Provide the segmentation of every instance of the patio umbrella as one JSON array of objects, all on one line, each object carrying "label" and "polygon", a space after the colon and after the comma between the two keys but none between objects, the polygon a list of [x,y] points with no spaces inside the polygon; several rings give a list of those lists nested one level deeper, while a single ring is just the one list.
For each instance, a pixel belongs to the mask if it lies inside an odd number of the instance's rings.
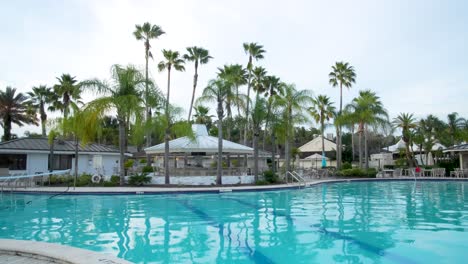
[{"label": "patio umbrella", "polygon": [[326,157],[324,151],[322,151],[322,168],[328,167],[327,166]]}]

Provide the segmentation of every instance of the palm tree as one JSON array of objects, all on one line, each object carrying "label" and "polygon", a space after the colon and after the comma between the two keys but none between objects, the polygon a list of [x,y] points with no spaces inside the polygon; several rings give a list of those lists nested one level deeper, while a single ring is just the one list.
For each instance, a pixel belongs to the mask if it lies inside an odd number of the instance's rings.
[{"label": "palm tree", "polygon": [[[235,98],[240,98],[242,97],[239,92],[239,87],[243,85],[247,84],[247,78],[248,78],[246,69],[241,65],[239,64],[233,64],[231,65],[226,65],[225,64],[223,68],[218,68],[219,74],[218,72],[218,76],[228,82],[233,86],[234,86],[235,94]],[[240,112],[243,107],[246,108],[241,104],[237,104],[237,110],[238,116],[242,116]]]},{"label": "palm tree", "polygon": [[40,118],[41,122],[42,134],[43,137],[46,137],[46,127],[47,117],[46,108],[46,104],[52,103],[55,98],[54,94],[50,88],[44,85],[41,85],[37,87],[33,87],[31,92],[26,93],[30,97],[30,101],[33,106],[39,110]]},{"label": "palm tree", "polygon": [[271,109],[274,101],[277,96],[282,96],[284,92],[283,91],[284,83],[282,83],[278,77],[274,76],[267,76],[264,78],[264,82],[265,90],[264,94],[267,98],[267,113],[265,119],[265,131],[264,133],[262,146],[263,150],[265,150],[265,146],[267,134],[267,132],[269,128],[271,116],[272,109]]},{"label": "palm tree", "polygon": [[166,127],[165,139],[165,155],[164,159],[165,175],[165,184],[170,184],[169,171],[169,151],[170,129],[170,125],[171,127],[170,120],[169,112],[170,96],[170,81],[171,71],[173,67],[177,71],[184,71],[185,69],[184,64],[184,60],[180,58],[179,52],[170,50],[163,50],[162,52],[165,59],[158,64],[158,70],[161,72],[167,70],[168,75],[167,84],[167,90],[165,106],[165,111],[166,119],[168,123]]},{"label": "palm tree", "polygon": [[[349,89],[355,81],[356,76],[354,68],[346,62],[336,62],[332,67],[332,72],[329,73],[329,83],[334,87],[340,86],[340,106],[339,110],[338,115],[341,115],[342,111],[342,90],[343,86]],[[342,138],[341,127],[339,127],[337,131],[340,133],[337,136],[337,166],[339,170],[341,168],[342,156],[342,142],[341,144]]]},{"label": "palm tree", "polygon": [[369,90],[364,90],[359,92],[359,96],[353,99],[352,103],[346,107],[346,111],[352,113],[351,115],[353,120],[357,120],[359,125],[359,134],[360,164],[362,168],[362,154],[361,141],[362,135],[364,132],[364,149],[365,167],[367,170],[369,166],[368,162],[369,158],[368,151],[368,126],[378,126],[383,124],[388,123],[388,115],[386,110],[383,106],[383,104],[380,99],[376,94],[376,93]]},{"label": "palm tree", "polygon": [[11,134],[12,124],[15,124],[19,126],[23,126],[25,124],[30,124],[37,125],[37,118],[34,110],[32,112],[28,101],[30,99],[25,95],[21,93],[16,93],[16,88],[6,87],[6,91],[0,91],[0,122],[4,130],[3,136],[3,140],[6,141],[11,140],[12,135]]},{"label": "palm tree", "polygon": [[[248,84],[247,91],[247,98],[250,98],[251,80],[252,76],[253,64],[253,59],[257,60],[265,58],[264,57],[263,53],[267,52],[263,49],[263,46],[256,43],[243,43],[243,47],[245,52],[249,57],[247,67],[248,73],[247,86]],[[250,103],[251,102],[247,101],[246,112],[246,124],[244,132],[244,145],[247,145],[247,134],[249,123],[249,111]]]},{"label": "palm tree", "polygon": [[187,61],[189,61],[194,62],[195,72],[194,70],[193,87],[191,102],[189,110],[188,118],[187,119],[190,123],[192,110],[193,107],[198,78],[198,67],[200,63],[200,65],[207,64],[213,57],[209,55],[209,51],[201,47],[193,46],[194,47],[190,47],[186,48],[188,53],[184,54],[183,58]]},{"label": "palm tree", "polygon": [[400,113],[392,122],[395,128],[400,128],[402,131],[402,138],[405,143],[406,147],[406,156],[409,166],[414,166],[414,164],[412,156],[410,151],[411,131],[413,129],[417,127],[417,123],[413,116],[413,114],[407,113]]},{"label": "palm tree", "polygon": [[217,174],[216,183],[221,186],[222,182],[222,168],[223,136],[223,132],[222,125],[224,113],[224,106],[228,95],[229,85],[228,83],[221,79],[216,79],[209,82],[207,87],[203,90],[202,97],[198,98],[198,102],[217,102],[217,114],[218,118],[217,122],[218,134],[218,146],[217,169]]},{"label": "palm tree", "polygon": [[[152,54],[150,50],[151,47],[150,42],[151,39],[156,39],[165,33],[160,26],[156,25],[152,25],[148,22],[146,22],[142,25],[135,25],[135,30],[133,33],[136,39],[144,41],[145,57],[145,78],[146,82],[145,87],[145,101],[146,121],[148,122],[151,118],[150,96],[150,90],[149,85],[150,83],[148,74],[149,68],[148,66],[149,58],[153,58]],[[151,129],[147,127],[146,136],[146,147],[151,147]],[[148,154],[147,159],[148,164],[152,163],[151,162]]]},{"label": "palm tree", "polygon": [[75,105],[80,102],[81,97],[81,93],[80,84],[76,79],[76,77],[73,77],[69,74],[62,74],[62,77],[56,77],[59,83],[53,86],[54,93],[59,97],[62,97],[62,102],[58,101],[54,102],[53,107],[52,105],[51,110],[59,110],[63,113],[63,117],[65,120],[68,116],[70,109],[70,105]]},{"label": "palm tree", "polygon": [[465,122],[464,118],[459,117],[461,118],[458,117],[458,113],[454,112],[453,113],[447,115],[447,131],[450,137],[450,142],[451,146],[455,146],[457,142],[456,139],[459,134],[460,130],[462,129]]},{"label": "palm tree", "polygon": [[309,104],[312,103],[312,95],[311,91],[307,90],[297,90],[294,84],[288,84],[284,86],[284,95],[278,101],[279,105],[283,106],[284,111],[283,115],[285,128],[285,155],[286,171],[290,171],[290,159],[291,157],[290,142],[293,137],[294,125],[297,123],[301,123],[305,121],[304,114],[308,108]]},{"label": "palm tree", "polygon": [[322,141],[322,165],[326,164],[325,163],[325,153],[324,134],[325,122],[330,120],[332,118],[335,111],[335,108],[329,97],[325,95],[319,95],[312,100],[312,107],[308,110],[310,110],[311,115],[318,124],[320,124],[321,133]]},{"label": "palm tree", "polygon": [[125,166],[124,168],[127,137],[126,133],[131,117],[141,120],[141,114],[144,109],[140,106],[143,102],[142,97],[142,92],[146,81],[142,73],[132,66],[123,67],[119,65],[115,65],[111,67],[112,77],[111,83],[95,79],[82,82],[82,86],[86,88],[93,88],[96,93],[104,95],[103,97],[97,98],[89,103],[86,108],[87,113],[91,113],[95,118],[104,116],[109,111],[113,110],[117,112],[117,117],[119,125],[120,172],[120,184],[124,186],[125,180]]},{"label": "palm tree", "polygon": [[202,105],[198,105],[194,107],[195,112],[194,117],[195,118],[194,122],[197,124],[204,124],[206,125],[208,130],[210,130],[212,123],[212,118],[215,116],[209,114],[210,109],[207,107]]}]

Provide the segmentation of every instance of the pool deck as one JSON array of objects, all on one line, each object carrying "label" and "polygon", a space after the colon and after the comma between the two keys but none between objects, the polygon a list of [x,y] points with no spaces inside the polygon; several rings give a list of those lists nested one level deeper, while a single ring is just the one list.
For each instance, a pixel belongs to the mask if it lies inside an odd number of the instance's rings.
[{"label": "pool deck", "polygon": [[131,262],[106,254],[58,244],[32,241],[7,239],[0,239],[0,263],[21,264],[46,264],[50,263],[73,264],[80,264],[84,263],[89,264],[131,264]]},{"label": "pool deck", "polygon": [[[414,181],[414,177],[400,177],[398,178],[342,178],[316,179],[303,183],[278,184],[274,185],[257,185],[235,186],[206,186],[194,187],[172,186],[156,186],[134,187],[127,186],[121,187],[70,187],[67,191],[67,187],[45,187],[15,188],[11,191],[21,193],[34,193],[57,194],[160,194],[183,193],[212,193],[235,192],[258,191],[263,191],[287,189],[297,189],[325,183],[347,182],[352,181],[383,181],[406,180]],[[423,180],[442,181],[440,180],[459,181],[468,180],[463,178],[450,178],[444,177],[440,178],[432,177],[418,177],[415,181]],[[9,191],[6,187],[3,191]]]}]

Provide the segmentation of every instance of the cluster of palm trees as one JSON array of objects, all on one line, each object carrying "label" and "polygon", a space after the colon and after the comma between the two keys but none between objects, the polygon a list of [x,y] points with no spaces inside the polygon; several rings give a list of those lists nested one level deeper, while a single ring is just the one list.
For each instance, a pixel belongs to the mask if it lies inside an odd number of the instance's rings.
[{"label": "cluster of palm trees", "polygon": [[[190,123],[205,123],[219,138],[217,170],[217,183],[222,184],[222,137],[253,147],[254,151],[254,165],[253,172],[257,179],[259,175],[259,150],[271,150],[273,165],[280,145],[284,146],[285,171],[291,170],[292,149],[291,144],[296,126],[313,120],[319,125],[322,136],[322,148],[324,153],[324,130],[332,120],[336,129],[337,167],[341,169],[343,128],[348,128],[353,135],[356,127],[359,140],[359,165],[368,168],[369,153],[367,144],[368,130],[383,127],[391,127],[386,110],[377,94],[369,90],[360,91],[359,96],[343,107],[343,87],[351,88],[356,78],[355,68],[346,62],[336,62],[328,76],[331,86],[340,88],[340,100],[338,110],[327,95],[313,96],[312,91],[297,89],[294,84],[285,82],[258,64],[266,54],[264,47],[257,43],[243,43],[243,49],[247,55],[246,64],[230,64],[219,67],[215,78],[209,81],[199,98],[195,97],[199,79],[198,72],[199,67],[210,62],[212,58],[208,50],[197,46],[187,47],[185,54],[163,48],[157,67],[158,72],[167,72],[167,91],[163,93],[149,76],[150,61],[156,57],[152,50],[152,42],[165,34],[161,27],[147,23],[135,26],[134,37],[144,43],[145,70],[140,70],[134,66],[112,65],[110,80],[91,79],[79,81],[70,74],[64,74],[57,79],[57,84],[51,87],[43,85],[36,87],[26,94],[19,93],[13,88],[7,87],[5,91],[0,91],[0,123],[4,129],[3,141],[12,139],[11,124],[41,124],[42,136],[46,137],[49,125],[49,138],[62,137],[75,140],[76,146],[98,139],[103,134],[100,125],[105,124],[118,128],[118,143],[120,151],[120,173],[122,185],[124,181],[125,152],[129,143],[148,147],[162,140],[165,144],[164,172],[166,185],[170,183],[169,156],[169,140],[177,134],[180,127],[189,127]],[[433,117],[424,122],[416,123],[412,115],[404,114],[395,119],[392,126],[402,128],[403,141],[424,144],[433,143],[443,130],[450,136],[452,145],[460,141],[466,129],[466,120],[458,118],[456,114],[450,116],[446,127],[442,129]],[[192,93],[187,119],[180,118],[181,109],[170,103],[171,85],[171,74],[185,71],[187,63],[193,63],[194,69]],[[100,97],[87,103],[81,102],[83,91],[93,92]],[[47,111],[61,111],[61,117],[51,122],[48,118]],[[210,115],[210,109],[206,103],[214,103],[216,107],[216,127],[212,120],[215,116]],[[409,149],[407,159],[412,160]],[[231,165],[229,155],[226,164]],[[277,166],[272,166],[273,172]],[[151,159],[146,157],[149,164]]]}]

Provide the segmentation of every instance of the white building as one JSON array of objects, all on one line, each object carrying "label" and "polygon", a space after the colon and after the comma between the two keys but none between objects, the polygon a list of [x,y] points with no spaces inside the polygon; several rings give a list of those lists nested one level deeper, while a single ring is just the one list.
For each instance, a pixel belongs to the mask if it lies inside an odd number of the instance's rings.
[{"label": "white building", "polygon": [[[47,138],[22,138],[0,143],[0,168],[9,168],[9,174],[26,174],[31,175],[50,171],[50,146]],[[78,173],[99,174],[106,176],[118,175],[119,171],[119,150],[113,147],[99,144],[90,144],[86,146],[79,146],[78,165]],[[75,149],[73,141],[54,140],[54,163],[53,170],[64,170],[69,169],[74,170],[75,158]]]}]

